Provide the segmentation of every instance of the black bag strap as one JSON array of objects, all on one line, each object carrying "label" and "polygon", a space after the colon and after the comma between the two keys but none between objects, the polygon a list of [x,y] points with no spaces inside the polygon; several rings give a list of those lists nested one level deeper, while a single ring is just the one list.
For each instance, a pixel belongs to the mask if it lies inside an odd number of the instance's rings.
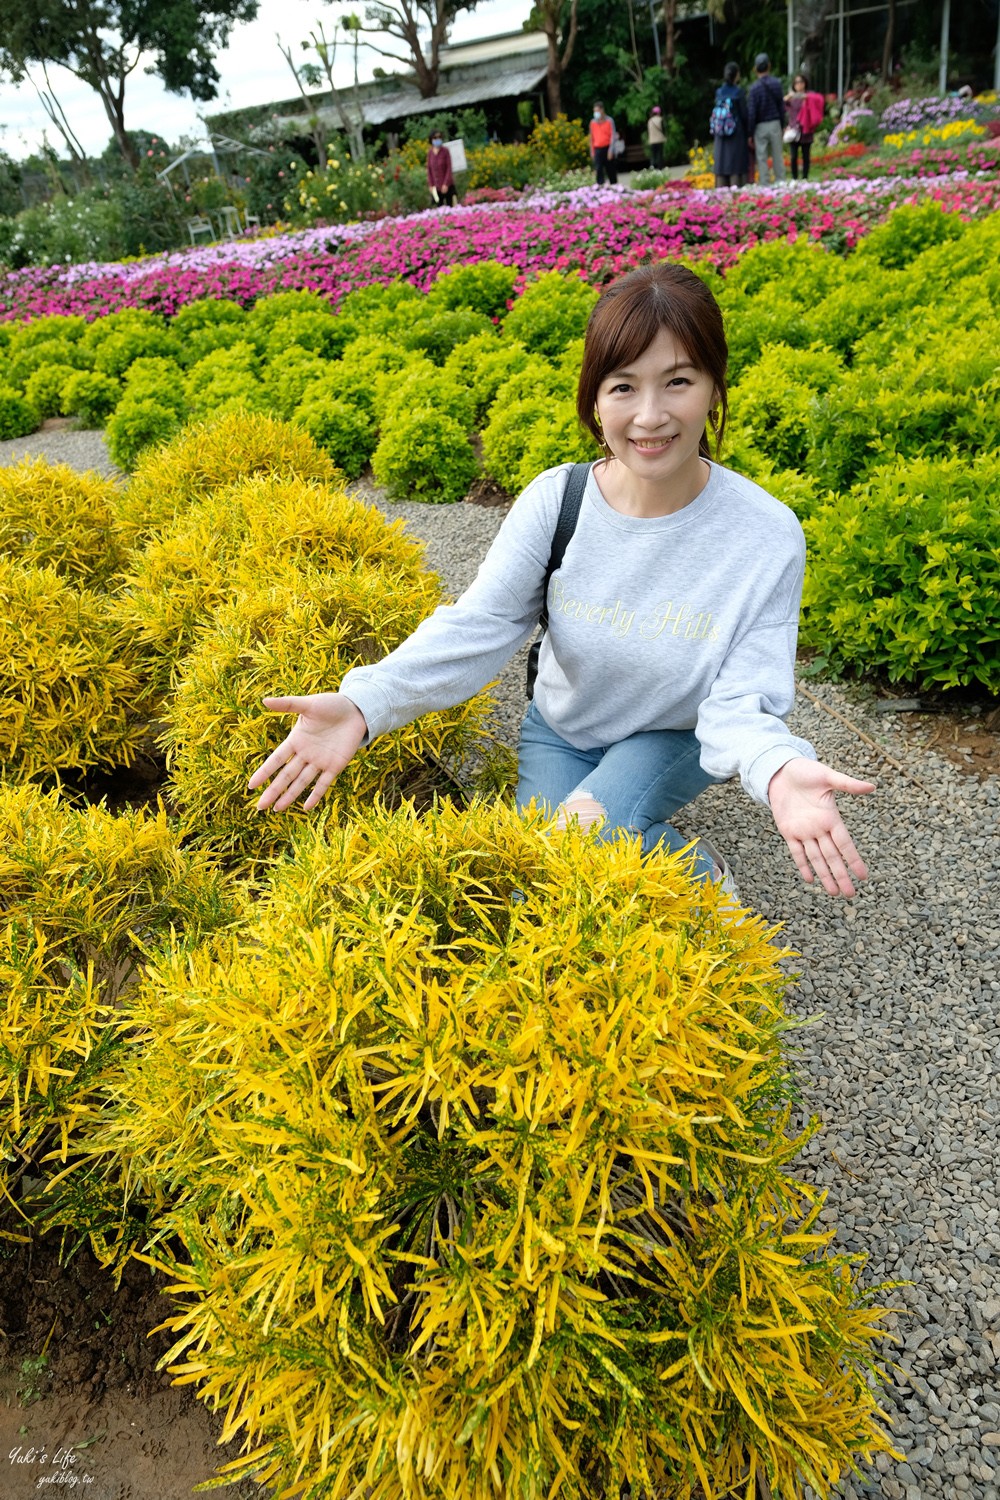
[{"label": "black bag strap", "polygon": [[541,641],[548,628],[548,591],[552,573],[561,566],[568,543],[575,531],[588,478],[593,465],[587,462],[574,464],[569,473],[562,497],[557,525],[552,541],[549,558],[544,576],[540,617],[540,634],[530,648],[527,666],[526,690],[528,699],[532,699]]},{"label": "black bag strap", "polygon": [[543,634],[548,627],[548,587],[553,573],[561,566],[568,543],[575,531],[586,485],[593,464],[589,463],[575,463],[568,476],[561,502],[559,517],[551,546],[550,555],[544,577],[540,623]]}]

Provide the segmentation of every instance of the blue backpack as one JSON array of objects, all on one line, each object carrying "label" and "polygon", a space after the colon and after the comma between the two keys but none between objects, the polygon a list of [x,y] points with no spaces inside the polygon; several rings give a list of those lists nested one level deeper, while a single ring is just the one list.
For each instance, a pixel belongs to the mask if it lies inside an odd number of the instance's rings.
[{"label": "blue backpack", "polygon": [[736,131],[736,118],[732,113],[730,96],[726,96],[721,99],[717,99],[710,115],[709,126],[710,133],[714,136],[730,136]]}]

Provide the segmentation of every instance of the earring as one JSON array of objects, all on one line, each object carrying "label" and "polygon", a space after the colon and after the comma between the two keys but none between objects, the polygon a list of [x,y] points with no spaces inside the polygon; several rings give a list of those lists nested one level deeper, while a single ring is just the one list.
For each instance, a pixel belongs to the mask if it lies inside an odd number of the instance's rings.
[{"label": "earring", "polygon": [[602,422],[595,407],[594,416],[594,421],[600,435],[600,444],[606,461],[612,457],[611,449],[603,433],[603,429]]},{"label": "earring", "polygon": [[717,446],[720,439],[720,416],[718,408],[712,408],[709,414],[709,420]]}]

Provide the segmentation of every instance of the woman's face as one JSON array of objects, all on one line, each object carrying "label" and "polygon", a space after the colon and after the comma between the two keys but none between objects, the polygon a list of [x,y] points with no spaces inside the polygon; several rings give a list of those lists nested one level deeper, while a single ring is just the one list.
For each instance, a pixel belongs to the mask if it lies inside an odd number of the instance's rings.
[{"label": "woman's face", "polygon": [[793,90],[798,93],[804,93],[806,90],[806,81],[800,75],[793,80]]},{"label": "woman's face", "polygon": [[613,456],[640,479],[655,482],[686,482],[699,472],[699,446],[716,393],[711,377],[691,364],[689,355],[668,330],[662,327],[647,348],[624,368],[611,371],[600,383],[596,404],[604,438]]}]

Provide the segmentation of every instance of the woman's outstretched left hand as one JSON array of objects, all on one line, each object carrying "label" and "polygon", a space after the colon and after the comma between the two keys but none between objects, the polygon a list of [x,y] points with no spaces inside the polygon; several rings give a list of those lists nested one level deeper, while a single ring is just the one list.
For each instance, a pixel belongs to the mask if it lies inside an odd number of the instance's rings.
[{"label": "woman's outstretched left hand", "polygon": [[776,826],[788,845],[799,872],[808,884],[817,877],[829,895],[855,896],[851,874],[861,881],[867,878],[867,867],[858,852],[838,809],[834,794],[867,795],[876,789],[874,784],[841,774],[822,763],[798,756],[788,762],[770,779],[768,795]]}]

